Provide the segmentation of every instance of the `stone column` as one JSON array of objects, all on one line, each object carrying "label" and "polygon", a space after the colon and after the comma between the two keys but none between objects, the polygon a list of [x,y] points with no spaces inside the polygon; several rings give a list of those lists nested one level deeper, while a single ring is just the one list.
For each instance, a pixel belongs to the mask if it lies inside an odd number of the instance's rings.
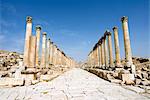
[{"label": "stone column", "polygon": [[[107,50],[108,47],[106,37],[106,35],[104,35],[104,49],[105,61],[105,65],[107,69],[109,65],[108,64],[108,48]],[[107,33],[107,32],[108,31],[104,32]]]},{"label": "stone column", "polygon": [[98,44],[96,44],[96,49],[95,50],[96,56],[95,61],[96,59],[95,63],[96,61],[96,66],[99,66],[99,54],[98,56],[99,53],[98,48]]},{"label": "stone column", "polygon": [[32,34],[32,17],[28,16],[26,19],[26,34],[25,39],[24,52],[24,57],[23,62],[24,60],[24,66],[27,66],[28,68],[29,64],[29,54],[30,50],[29,52],[30,44],[29,46],[30,42],[30,37]]},{"label": "stone column", "polygon": [[57,48],[55,44],[53,47],[54,51],[53,54],[54,52],[53,57],[53,63],[56,67],[56,61],[57,57],[56,59]]},{"label": "stone column", "polygon": [[126,59],[127,67],[130,67],[132,64],[132,56],[131,51],[130,40],[129,36],[128,23],[128,18],[124,16],[124,17],[121,18],[123,31],[124,39],[125,55]]},{"label": "stone column", "polygon": [[98,64],[101,69],[102,62],[101,61],[102,58],[101,57],[101,44],[99,42],[98,49],[98,61],[99,63]]},{"label": "stone column", "polygon": [[54,51],[53,46],[53,42],[50,42],[50,63],[53,64],[53,53]]},{"label": "stone column", "polygon": [[30,50],[29,55],[30,55],[29,58],[29,66],[27,67],[33,67],[31,68],[35,67],[36,61],[36,36],[30,36],[30,47],[29,52]]},{"label": "stone column", "polygon": [[112,45],[111,33],[109,31],[107,34],[108,38],[108,42],[109,54],[109,65],[110,67],[114,67],[113,60]]},{"label": "stone column", "polygon": [[41,63],[41,68],[46,68],[46,37],[47,33],[45,32],[43,32],[42,36],[43,34],[42,39],[42,50]]},{"label": "stone column", "polygon": [[105,62],[104,49],[104,37],[102,37],[101,40],[101,56],[102,60],[101,58],[102,66],[105,66]]},{"label": "stone column", "polygon": [[127,67],[131,67],[132,74],[133,72],[135,75],[135,66],[133,64],[132,59],[132,55],[130,41],[129,33],[128,24],[128,18],[124,16],[124,17],[121,18],[123,31],[124,39],[125,55],[126,59],[126,65]]},{"label": "stone column", "polygon": [[46,50],[47,48],[46,53],[46,68],[49,68],[49,64],[50,54],[50,37],[47,41],[47,46]]},{"label": "stone column", "polygon": [[118,33],[118,29],[119,28],[115,27],[113,29],[114,34],[114,38],[115,48],[115,60],[116,58],[115,62],[115,66],[118,67],[124,67],[121,65],[120,56],[120,51],[119,42]]},{"label": "stone column", "polygon": [[36,66],[39,66],[39,54],[40,42],[40,38],[41,28],[38,24],[38,26],[36,26],[36,36],[37,40],[36,45]]}]

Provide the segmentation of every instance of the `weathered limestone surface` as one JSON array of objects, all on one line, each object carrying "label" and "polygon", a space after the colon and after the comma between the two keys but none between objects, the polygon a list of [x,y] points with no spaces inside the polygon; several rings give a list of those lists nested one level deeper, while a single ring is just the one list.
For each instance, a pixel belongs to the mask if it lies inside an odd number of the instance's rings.
[{"label": "weathered limestone surface", "polygon": [[128,87],[125,88],[115,84],[110,83],[90,73],[80,69],[73,69],[69,71],[60,76],[53,80],[48,82],[44,82],[36,84],[37,85],[19,87],[9,88],[1,88],[0,91],[0,95],[1,99],[10,99],[11,97],[11,100],[18,99],[23,99],[28,100],[26,99],[37,100],[37,99],[44,100],[42,99],[47,100],[149,100],[149,98],[128,89]]},{"label": "weathered limestone surface", "polygon": [[26,34],[25,39],[24,52],[24,64],[25,66],[29,66],[28,63],[29,65],[28,61],[29,63],[29,57],[30,43],[30,37],[32,34],[32,17],[27,17],[26,20],[26,24],[27,22],[26,27]]},{"label": "weathered limestone surface", "polygon": [[105,66],[108,67],[109,66],[108,63],[108,48],[107,43],[106,36],[104,36],[104,54],[105,58],[104,56],[105,60]]},{"label": "weathered limestone surface", "polygon": [[49,68],[50,60],[49,62],[50,56],[50,37],[47,41],[47,45],[46,54],[46,68]]},{"label": "weathered limestone surface", "polygon": [[39,66],[39,56],[40,44],[40,38],[41,28],[38,24],[38,26],[36,26],[36,35],[37,39],[36,46],[36,66]]},{"label": "weathered limestone surface", "polygon": [[29,66],[27,67],[35,67],[36,61],[36,36],[30,36],[30,47],[29,52],[30,50],[29,55],[30,55],[29,58]]},{"label": "weathered limestone surface", "polygon": [[132,63],[133,65],[132,58],[131,48],[130,41],[129,33],[128,24],[128,18],[127,17],[123,17],[121,18],[123,31],[124,39],[124,43],[125,53],[126,61],[126,65],[127,67],[131,67]]},{"label": "weathered limestone surface", "polygon": [[42,68],[46,68],[46,37],[47,33],[45,32],[43,32],[42,36],[43,34],[42,39],[42,51],[41,62],[41,66]]},{"label": "weathered limestone surface", "polygon": [[113,55],[112,51],[113,53],[112,48],[112,44],[111,33],[109,31],[107,35],[108,39],[108,45],[109,57],[109,65],[110,67],[114,67],[113,60]]},{"label": "weathered limestone surface", "polygon": [[116,63],[115,62],[116,65],[114,66],[118,67],[124,67],[122,66],[121,66],[120,55],[120,50],[119,43],[118,32],[118,28],[116,26],[113,28],[114,34],[114,39],[115,51],[115,55],[116,61],[115,59]]}]

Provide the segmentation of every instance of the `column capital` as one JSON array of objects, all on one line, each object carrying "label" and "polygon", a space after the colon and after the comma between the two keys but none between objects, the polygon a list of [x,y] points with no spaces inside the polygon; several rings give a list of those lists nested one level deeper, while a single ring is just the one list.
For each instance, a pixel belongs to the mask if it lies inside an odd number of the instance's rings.
[{"label": "column capital", "polygon": [[26,19],[27,24],[28,23],[32,23],[32,17],[31,16],[27,16]]},{"label": "column capital", "polygon": [[47,35],[46,31],[45,33],[44,31],[42,35]]},{"label": "column capital", "polygon": [[50,41],[50,38],[47,39]]},{"label": "column capital", "polygon": [[41,26],[39,25],[37,25],[36,28],[36,30],[41,30]]},{"label": "column capital", "polygon": [[109,30],[106,30],[104,34],[104,38],[106,38],[107,34],[108,36],[110,32]]},{"label": "column capital", "polygon": [[121,18],[122,23],[123,22],[127,22],[128,21],[128,17],[124,16]]},{"label": "column capital", "polygon": [[113,31],[118,29],[117,25],[116,27],[115,25],[113,28]]}]

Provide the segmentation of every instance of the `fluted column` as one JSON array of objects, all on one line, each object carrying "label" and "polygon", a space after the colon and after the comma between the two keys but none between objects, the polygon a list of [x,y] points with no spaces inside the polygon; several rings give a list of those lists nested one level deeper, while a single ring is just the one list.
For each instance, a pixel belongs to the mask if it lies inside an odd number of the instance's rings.
[{"label": "fluted column", "polygon": [[114,34],[114,38],[115,50],[115,66],[118,67],[124,67],[121,65],[120,56],[120,50],[119,43],[118,32],[118,28],[115,26],[113,29]]},{"label": "fluted column", "polygon": [[26,19],[26,34],[25,39],[24,52],[24,57],[23,62],[24,60],[24,66],[27,66],[28,68],[29,64],[29,54],[30,50],[29,52],[30,46],[30,37],[32,34],[32,17],[28,16]]},{"label": "fluted column", "polygon": [[36,42],[37,40],[36,45],[36,66],[39,66],[39,54],[40,42],[40,38],[41,28],[38,24],[38,26],[36,26],[36,38],[37,38]]},{"label": "fluted column", "polygon": [[49,68],[49,64],[51,63],[49,63],[50,55],[50,37],[47,41],[46,54],[46,68]]},{"label": "fluted column", "polygon": [[108,46],[109,50],[108,48],[109,52],[109,65],[110,67],[114,67],[113,60],[112,45],[111,33],[109,32],[107,33],[108,39]]},{"label": "fluted column", "polygon": [[42,37],[42,50],[41,63],[41,68],[46,68],[46,37],[47,33],[45,32],[43,32]]},{"label": "fluted column", "polygon": [[125,55],[126,59],[126,66],[129,67],[132,65],[132,55],[131,51],[130,40],[128,26],[128,18],[124,16],[124,17],[121,18],[123,31],[124,39]]}]

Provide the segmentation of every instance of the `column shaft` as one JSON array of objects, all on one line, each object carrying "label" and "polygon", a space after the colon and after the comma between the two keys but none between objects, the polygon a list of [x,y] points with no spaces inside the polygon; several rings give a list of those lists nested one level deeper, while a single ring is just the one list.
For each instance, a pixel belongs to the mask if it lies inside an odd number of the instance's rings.
[{"label": "column shaft", "polygon": [[27,17],[26,20],[26,34],[25,39],[24,52],[24,57],[23,62],[24,60],[24,65],[28,67],[29,65],[29,54],[30,50],[29,52],[30,44],[30,37],[32,34],[32,17]]},{"label": "column shaft", "polygon": [[43,32],[42,41],[42,50],[41,63],[41,68],[46,68],[46,32]]},{"label": "column shaft", "polygon": [[115,48],[115,60],[116,58],[115,62],[115,66],[118,67],[122,67],[120,59],[120,51],[119,42],[118,33],[118,29],[119,28],[115,27],[113,29],[114,34],[114,38]]},{"label": "column shaft", "polygon": [[108,35],[108,42],[109,54],[109,65],[110,67],[114,67],[113,60],[112,45],[111,33],[108,33],[107,37]]},{"label": "column shaft", "polygon": [[99,63],[98,64],[100,68],[102,63],[101,61],[102,57],[101,59],[101,44],[99,44],[98,47],[98,61]]},{"label": "column shaft", "polygon": [[41,27],[40,26],[36,26],[36,35],[37,39],[36,46],[36,66],[39,66],[39,54],[40,42],[40,37]]},{"label": "column shaft", "polygon": [[48,39],[47,42],[46,55],[46,68],[49,68],[49,64],[51,63],[49,63],[50,55],[50,39]]},{"label": "column shaft", "polygon": [[106,38],[105,36],[104,41],[104,54],[105,58],[104,56],[105,60],[105,66],[108,67],[108,51],[107,46],[108,48]]},{"label": "column shaft", "polygon": [[122,20],[122,25],[124,38],[124,42],[125,52],[126,62],[126,66],[129,67],[132,65],[132,56],[130,42],[129,34],[128,25],[128,18],[126,17],[122,17],[121,22]]},{"label": "column shaft", "polygon": [[36,36],[30,36],[30,47],[29,52],[30,50],[29,55],[30,55],[29,58],[29,66],[27,67],[35,67],[36,59]]}]

